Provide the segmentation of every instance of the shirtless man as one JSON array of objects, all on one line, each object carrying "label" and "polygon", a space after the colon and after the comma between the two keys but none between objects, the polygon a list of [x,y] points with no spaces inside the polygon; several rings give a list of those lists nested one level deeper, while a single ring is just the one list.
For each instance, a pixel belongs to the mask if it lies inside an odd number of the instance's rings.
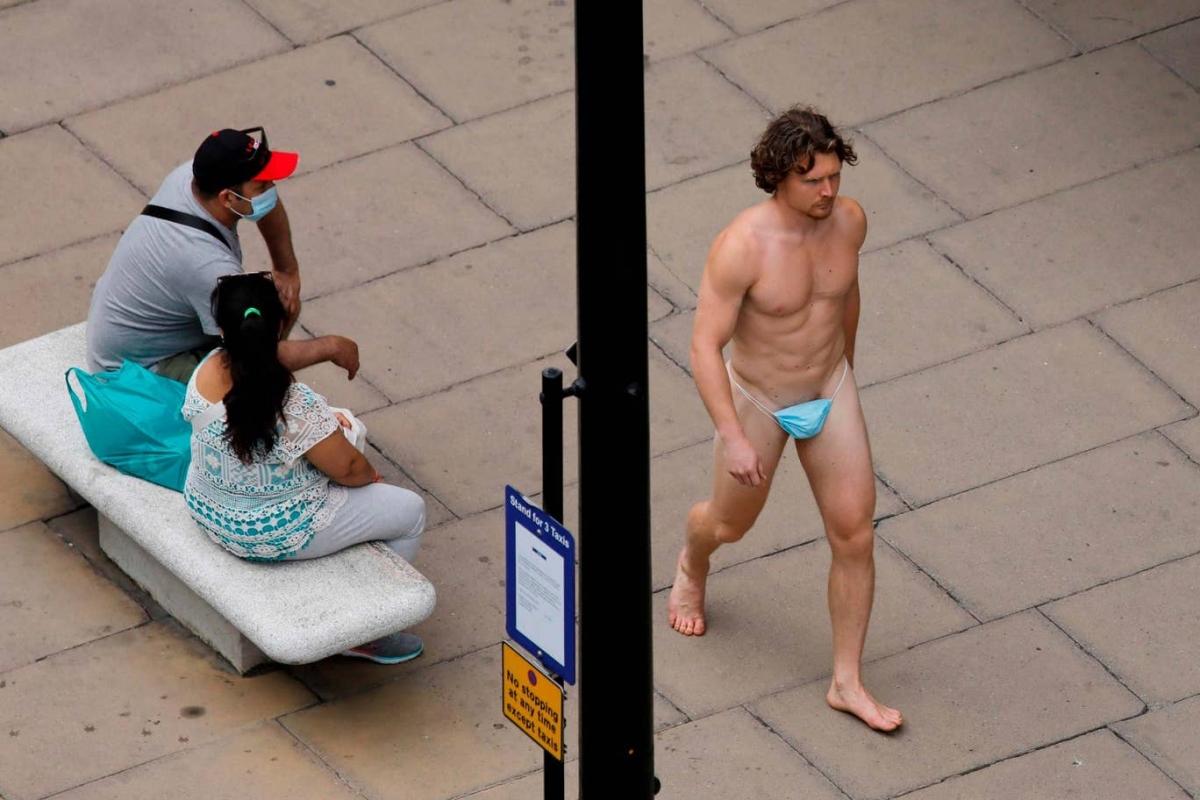
[{"label": "shirtless man", "polygon": [[[873,729],[890,732],[902,724],[902,714],[876,701],[862,684],[859,668],[874,595],[873,525],[875,485],[867,433],[852,370],[860,300],[857,278],[858,254],[866,236],[867,220],[859,203],[838,194],[842,163],[856,164],[855,152],[822,115],[808,108],[792,108],[773,121],[751,154],[755,182],[772,197],[740,213],[714,240],[704,269],[691,344],[691,362],[696,384],[716,428],[713,496],[691,508],[668,609],[670,626],[685,636],[705,634],[704,596],[711,555],[720,545],[739,541],[753,525],[766,500],[784,446],[791,437],[822,516],[832,554],[827,593],[833,632],[834,668],[826,700],[831,707],[855,715]],[[721,355],[726,344],[731,344],[728,366]]]}]

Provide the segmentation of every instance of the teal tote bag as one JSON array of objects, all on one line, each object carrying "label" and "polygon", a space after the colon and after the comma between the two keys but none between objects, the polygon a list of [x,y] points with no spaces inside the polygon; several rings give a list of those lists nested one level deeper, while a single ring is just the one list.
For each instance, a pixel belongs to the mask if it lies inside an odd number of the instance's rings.
[{"label": "teal tote bag", "polygon": [[[190,459],[191,426],[181,415],[186,388],[183,384],[156,374],[132,361],[124,361],[118,370],[90,374],[78,368],[68,369],[65,375],[68,392],[87,441],[97,458],[123,472],[182,492]],[[78,397],[70,379],[73,374],[84,397]]]}]

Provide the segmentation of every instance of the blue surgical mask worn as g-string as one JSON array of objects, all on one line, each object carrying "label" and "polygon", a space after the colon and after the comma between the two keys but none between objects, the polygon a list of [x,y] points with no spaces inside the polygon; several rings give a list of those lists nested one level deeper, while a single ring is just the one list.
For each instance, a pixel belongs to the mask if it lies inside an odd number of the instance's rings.
[{"label": "blue surgical mask worn as g-string", "polygon": [[229,209],[242,218],[251,221],[258,221],[268,214],[277,205],[277,194],[276,187],[272,186],[263,193],[252,198],[245,197],[230,189],[230,193],[239,198],[250,203],[253,208],[250,214],[242,214],[231,207]]},{"label": "blue surgical mask worn as g-string", "polygon": [[790,436],[797,439],[806,439],[814,437],[821,432],[832,405],[844,382],[849,369],[848,360],[840,380],[831,397],[826,399],[817,399],[793,405],[773,412],[730,377],[731,384],[764,413],[774,418],[781,428]]}]

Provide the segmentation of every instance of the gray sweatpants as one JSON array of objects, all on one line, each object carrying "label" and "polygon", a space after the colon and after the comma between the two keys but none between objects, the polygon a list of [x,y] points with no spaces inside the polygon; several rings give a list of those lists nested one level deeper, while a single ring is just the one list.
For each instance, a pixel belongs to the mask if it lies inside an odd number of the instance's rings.
[{"label": "gray sweatpants", "polygon": [[366,541],[381,541],[407,561],[412,562],[419,548],[426,522],[425,503],[419,495],[404,488],[382,483],[375,483],[359,487],[346,489],[349,497],[327,526],[317,532],[308,546],[291,557],[296,560],[318,558]]}]

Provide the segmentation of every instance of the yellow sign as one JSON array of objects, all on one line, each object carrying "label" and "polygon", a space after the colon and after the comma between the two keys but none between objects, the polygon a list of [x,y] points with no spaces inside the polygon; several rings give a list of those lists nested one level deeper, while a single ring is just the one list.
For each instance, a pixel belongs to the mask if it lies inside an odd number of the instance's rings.
[{"label": "yellow sign", "polygon": [[506,643],[502,643],[502,703],[504,716],[555,758],[563,760],[563,689],[515,649]]}]

